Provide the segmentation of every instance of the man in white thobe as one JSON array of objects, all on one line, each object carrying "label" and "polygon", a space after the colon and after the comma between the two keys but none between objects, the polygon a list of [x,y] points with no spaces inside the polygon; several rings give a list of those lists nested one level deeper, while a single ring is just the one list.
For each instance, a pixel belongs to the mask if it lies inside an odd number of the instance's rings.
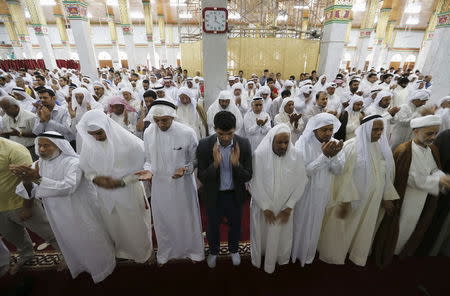
[{"label": "man in white thobe", "polygon": [[14,168],[14,172],[19,172],[23,182],[32,185],[31,196],[42,199],[45,211],[62,253],[73,278],[84,272],[90,273],[92,278],[95,283],[102,281],[112,273],[116,265],[114,245],[99,218],[94,199],[96,198],[95,187],[84,178],[79,167],[79,158],[67,140],[59,133],[50,131],[40,135],[35,139],[36,154],[40,157],[33,168],[26,166],[19,166]]},{"label": "man in white thobe", "polygon": [[302,135],[295,145],[301,152],[305,163],[308,180],[305,190],[300,200],[296,205],[294,211],[294,236],[292,254],[292,261],[295,262],[298,258],[302,266],[306,264],[311,264],[314,259],[318,243],[323,219],[326,207],[331,197],[333,180],[333,176],[341,174],[344,166],[345,156],[342,151],[343,141],[339,142],[332,137],[339,129],[341,124],[337,118],[333,115],[328,113],[321,113],[312,117],[308,122]]},{"label": "man in white thobe", "polygon": [[144,167],[145,171],[140,172],[141,180],[152,181],[151,196],[151,205],[158,248],[157,253],[157,262],[161,265],[166,263],[170,260],[188,258],[195,262],[204,261],[204,244],[202,235],[200,213],[196,183],[193,173],[194,169],[198,142],[195,132],[189,126],[173,121],[176,117],[176,106],[168,100],[157,100],[152,103],[148,116],[152,123],[145,131],[144,138],[146,161]]},{"label": "man in white thobe", "polygon": [[[441,190],[450,189],[450,175],[445,175],[438,167],[430,148],[436,137],[440,128],[441,120],[439,116],[435,115],[429,115],[411,120],[410,124],[414,134],[414,137],[411,144],[412,151],[412,155],[407,184],[400,212],[399,233],[395,250],[395,254],[400,254],[414,231],[424,208],[428,195],[437,196]],[[401,149],[400,145],[397,149]]]},{"label": "man in white thobe", "polygon": [[177,96],[175,101],[177,106],[177,121],[186,125],[192,128],[196,134],[198,140],[206,136],[206,128],[201,119],[198,112],[197,101],[191,90],[186,87],[181,87],[178,91]]},{"label": "man in white thobe", "polygon": [[346,141],[343,149],[346,160],[343,173],[335,177],[335,188],[332,199],[328,205],[318,248],[321,260],[333,264],[344,264],[348,253],[349,259],[357,265],[364,266],[367,260],[376,228],[377,221],[380,215],[384,215],[384,208],[389,212],[393,207],[392,201],[399,198],[393,185],[394,169],[394,162],[384,128],[384,122],[380,115],[373,115],[363,119],[361,124],[356,131],[356,137]]},{"label": "man in white thobe", "polygon": [[393,151],[399,145],[412,139],[412,130],[410,127],[410,123],[412,119],[417,118],[422,116],[420,112],[424,109],[423,107],[431,96],[431,92],[425,89],[419,90],[413,92],[410,96],[407,103],[400,106],[400,110],[395,116],[395,123],[392,127],[390,142],[391,148]]},{"label": "man in white thobe", "polygon": [[267,273],[274,273],[276,262],[280,265],[287,264],[291,254],[293,235],[293,219],[292,210],[302,194],[307,180],[304,163],[301,154],[293,145],[290,138],[291,134],[290,127],[285,124],[279,124],[269,131],[256,150],[253,157],[255,172],[250,183],[250,190],[252,197],[250,219],[251,249],[251,256],[252,264],[259,268],[261,264],[261,257],[265,256],[264,269]]},{"label": "man in white thobe", "polygon": [[268,113],[263,110],[264,103],[263,102],[263,98],[259,97],[254,97],[251,104],[251,110],[246,114],[244,118],[243,135],[249,139],[251,145],[252,151],[255,151],[258,146],[263,139],[271,128],[271,119]]},{"label": "man in white thobe", "polygon": [[100,110],[92,110],[85,113],[76,127],[83,142],[80,157],[80,167],[84,172],[87,179],[96,185],[100,216],[115,245],[116,257],[120,258],[131,259],[139,263],[145,263],[152,254],[151,221],[149,206],[145,197],[143,188],[136,173],[142,170],[145,162],[144,142],[123,128]]},{"label": "man in white thobe", "polygon": [[234,97],[232,93],[228,91],[221,91],[217,99],[214,103],[209,106],[207,113],[207,119],[210,136],[215,133],[214,126],[214,118],[217,113],[221,111],[228,111],[232,113],[236,118],[236,132],[238,135],[243,125],[243,119],[240,111],[236,105],[234,101]]}]

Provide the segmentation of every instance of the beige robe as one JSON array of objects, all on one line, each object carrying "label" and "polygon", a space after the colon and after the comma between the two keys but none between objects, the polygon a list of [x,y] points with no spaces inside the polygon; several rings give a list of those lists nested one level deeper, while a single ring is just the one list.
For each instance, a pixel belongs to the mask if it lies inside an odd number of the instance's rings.
[{"label": "beige robe", "polygon": [[[320,254],[320,259],[325,262],[333,264],[345,264],[346,254],[349,254],[349,259],[357,265],[364,266],[366,262],[377,227],[384,214],[384,209],[380,208],[382,200],[393,200],[399,198],[397,193],[393,185],[393,180],[385,187],[386,179],[385,175],[386,173],[385,161],[379,148],[376,145],[370,144],[371,165],[370,180],[370,184],[354,184],[355,167],[357,158],[356,142],[356,138],[347,141],[344,149],[346,160],[343,174],[335,176],[335,183],[333,197],[332,201],[329,203],[325,217],[318,249]],[[352,206],[350,211],[344,219],[338,218],[339,204],[348,202],[352,202]],[[369,185],[368,195],[365,200],[361,200],[361,195],[359,191]]]}]

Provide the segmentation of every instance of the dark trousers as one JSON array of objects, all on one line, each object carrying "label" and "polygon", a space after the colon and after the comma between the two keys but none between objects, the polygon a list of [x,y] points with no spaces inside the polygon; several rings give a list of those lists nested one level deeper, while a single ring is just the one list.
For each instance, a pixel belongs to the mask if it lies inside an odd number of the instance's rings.
[{"label": "dark trousers", "polygon": [[241,214],[242,206],[235,201],[234,191],[224,191],[218,193],[218,197],[216,207],[207,207],[207,238],[210,249],[210,254],[214,255],[218,255],[220,246],[220,226],[224,216],[227,219],[227,223],[229,227],[228,236],[228,249],[230,253],[237,253],[241,234]]}]

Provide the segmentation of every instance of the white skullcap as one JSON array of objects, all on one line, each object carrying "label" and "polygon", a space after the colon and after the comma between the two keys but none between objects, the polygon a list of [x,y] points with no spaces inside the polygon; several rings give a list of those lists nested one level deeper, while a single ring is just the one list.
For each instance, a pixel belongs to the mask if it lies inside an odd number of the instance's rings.
[{"label": "white skullcap", "polygon": [[420,89],[418,90],[413,92],[409,100],[410,101],[417,99],[419,99],[423,101],[429,100],[431,96],[431,92],[429,90],[425,89]]},{"label": "white skullcap", "polygon": [[235,79],[235,77],[233,76],[229,76],[228,79],[228,81],[234,81]]},{"label": "white skullcap", "polygon": [[425,116],[417,118],[411,120],[410,124],[412,129],[427,127],[432,126],[440,126],[442,122],[441,118],[437,115],[429,115]]},{"label": "white skullcap", "polygon": [[441,107],[442,103],[447,102],[445,101],[450,101],[450,96],[446,96],[442,98],[441,98],[438,103],[438,107]]}]

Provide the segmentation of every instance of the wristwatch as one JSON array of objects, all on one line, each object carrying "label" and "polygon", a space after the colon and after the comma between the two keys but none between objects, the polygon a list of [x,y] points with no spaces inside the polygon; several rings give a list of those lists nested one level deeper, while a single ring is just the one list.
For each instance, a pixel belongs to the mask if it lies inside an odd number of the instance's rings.
[{"label": "wristwatch", "polygon": [[125,181],[122,179],[121,178],[119,185],[119,187],[125,187],[126,185]]}]

